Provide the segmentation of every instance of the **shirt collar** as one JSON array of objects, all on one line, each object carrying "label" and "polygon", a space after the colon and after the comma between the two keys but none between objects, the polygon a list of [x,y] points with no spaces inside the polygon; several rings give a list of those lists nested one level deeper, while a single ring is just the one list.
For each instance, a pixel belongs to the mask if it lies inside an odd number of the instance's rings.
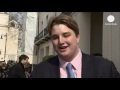
[{"label": "shirt collar", "polygon": [[[75,70],[77,70],[81,62],[82,58],[82,54],[80,49],[79,48],[79,52],[75,58],[70,62],[73,66]],[[65,71],[66,69],[67,64],[69,63],[58,56],[60,64],[60,67],[64,69]]]}]

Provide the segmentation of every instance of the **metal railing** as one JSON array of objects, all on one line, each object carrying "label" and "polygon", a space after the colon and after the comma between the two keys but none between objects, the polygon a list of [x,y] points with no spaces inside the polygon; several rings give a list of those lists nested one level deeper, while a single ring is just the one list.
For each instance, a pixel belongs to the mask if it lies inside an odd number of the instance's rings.
[{"label": "metal railing", "polygon": [[[36,43],[36,42],[38,42],[37,44],[42,42],[43,43],[43,42],[48,40],[51,39],[49,38],[48,28],[47,27],[46,28],[44,28],[44,30],[41,31],[35,38],[34,42]],[[39,41],[39,42],[38,42]]]}]

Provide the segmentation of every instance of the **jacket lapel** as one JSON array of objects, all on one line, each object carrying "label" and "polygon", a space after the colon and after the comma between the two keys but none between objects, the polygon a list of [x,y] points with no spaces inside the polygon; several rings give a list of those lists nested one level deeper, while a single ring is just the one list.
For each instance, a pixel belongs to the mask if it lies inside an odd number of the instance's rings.
[{"label": "jacket lapel", "polygon": [[53,61],[49,63],[51,63],[50,70],[51,76],[49,77],[56,78],[60,78],[60,72],[59,65],[59,61],[58,56],[55,56],[54,60],[51,60]]},{"label": "jacket lapel", "polygon": [[92,78],[93,76],[93,66],[90,59],[90,56],[86,54],[82,53],[82,78]]},{"label": "jacket lapel", "polygon": [[[93,78],[93,72],[94,74],[93,69],[93,64],[90,62],[93,60],[89,60],[92,58],[90,56],[82,52],[82,78]],[[51,77],[54,78],[60,78],[60,72],[59,65],[59,61],[58,56],[56,56],[53,61],[54,61],[51,66],[51,71],[50,69],[51,75]]]}]

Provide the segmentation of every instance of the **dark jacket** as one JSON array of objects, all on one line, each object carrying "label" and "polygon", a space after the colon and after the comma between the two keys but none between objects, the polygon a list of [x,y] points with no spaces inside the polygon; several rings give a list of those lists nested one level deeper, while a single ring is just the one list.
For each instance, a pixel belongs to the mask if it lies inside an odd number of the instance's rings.
[{"label": "dark jacket", "polygon": [[[101,58],[90,55],[89,55],[82,53],[82,78],[120,78],[120,75],[116,69],[114,63],[111,61]],[[58,56],[54,56],[56,57],[51,58],[48,60],[44,62],[39,63],[41,64],[36,65],[32,73],[32,78],[60,78],[60,76],[59,61]]]},{"label": "dark jacket", "polygon": [[14,65],[13,65],[9,71],[8,76],[8,78],[26,78],[25,71],[24,67],[22,63],[18,63]]},{"label": "dark jacket", "polygon": [[0,78],[4,77],[2,76],[3,70],[1,65],[0,68]]}]

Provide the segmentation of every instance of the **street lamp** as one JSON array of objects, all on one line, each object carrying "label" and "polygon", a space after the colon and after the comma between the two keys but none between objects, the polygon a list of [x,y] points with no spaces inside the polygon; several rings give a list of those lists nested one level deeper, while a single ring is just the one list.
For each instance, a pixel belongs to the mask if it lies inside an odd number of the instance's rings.
[{"label": "street lamp", "polygon": [[[4,54],[4,62],[5,60],[6,55],[6,51],[7,39],[7,32],[6,34],[2,34],[0,35],[0,39],[3,39],[3,36],[6,37],[5,42],[5,48],[4,51],[5,49]],[[2,53],[1,50],[0,52]]]}]

